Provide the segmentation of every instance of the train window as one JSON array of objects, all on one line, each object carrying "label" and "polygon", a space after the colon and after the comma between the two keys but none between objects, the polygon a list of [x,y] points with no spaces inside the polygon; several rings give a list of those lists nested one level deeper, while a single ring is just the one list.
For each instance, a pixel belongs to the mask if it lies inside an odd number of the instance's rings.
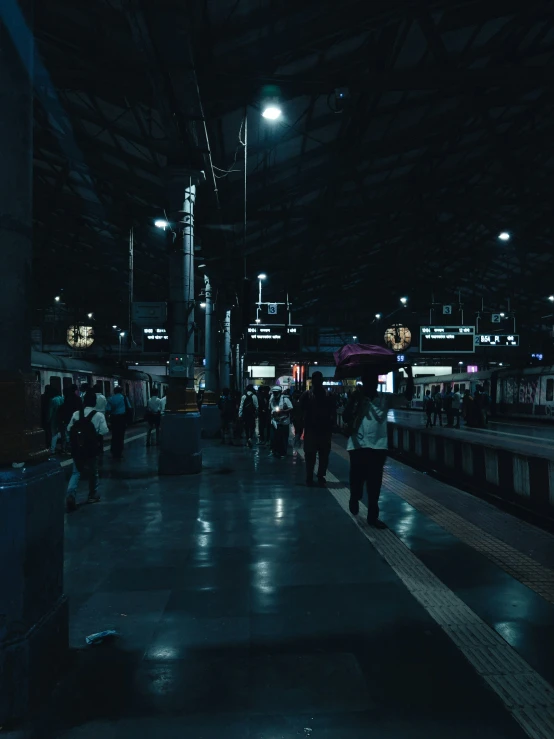
[{"label": "train window", "polygon": [[72,386],[72,378],[70,377],[63,377],[63,387],[64,391]]},{"label": "train window", "polygon": [[50,383],[51,390],[56,392],[57,393],[61,394],[62,390],[61,379],[59,376],[50,375]]},{"label": "train window", "polygon": [[110,381],[105,381],[103,382],[104,388],[104,394],[107,398],[111,393],[111,385]]},{"label": "train window", "polygon": [[546,384],[546,400],[548,403],[548,401],[552,402],[554,399],[554,379],[550,378],[552,379],[547,379]]}]

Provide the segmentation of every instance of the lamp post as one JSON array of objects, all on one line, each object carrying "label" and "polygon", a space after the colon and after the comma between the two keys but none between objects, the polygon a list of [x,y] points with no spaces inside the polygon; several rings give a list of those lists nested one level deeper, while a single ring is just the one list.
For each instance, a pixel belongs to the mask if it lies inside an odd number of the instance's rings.
[{"label": "lamp post", "polygon": [[125,338],[125,333],[126,332],[123,331],[119,332],[119,360],[121,363],[122,355],[122,343],[124,336]]},{"label": "lamp post", "polygon": [[259,297],[257,311],[256,319],[258,323],[259,321],[259,317],[261,309],[262,299],[262,281],[267,279],[267,275],[264,273],[262,273],[258,275],[259,288]]}]

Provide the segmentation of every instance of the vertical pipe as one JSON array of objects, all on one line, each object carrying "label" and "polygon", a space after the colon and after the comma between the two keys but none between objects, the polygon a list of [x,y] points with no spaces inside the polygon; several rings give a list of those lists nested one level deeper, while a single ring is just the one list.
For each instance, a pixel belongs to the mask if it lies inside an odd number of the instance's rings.
[{"label": "vertical pipe", "polygon": [[248,152],[248,122],[247,107],[245,108],[244,127],[244,208],[243,239],[243,249],[244,271],[244,278],[247,279],[246,247],[247,231],[247,174]]},{"label": "vertical pipe", "polygon": [[222,387],[230,387],[230,375],[231,353],[231,311],[230,309],[225,312],[224,327],[223,350]]},{"label": "vertical pipe", "polygon": [[242,379],[240,375],[240,344],[241,343],[237,342],[235,350],[235,386],[236,390],[241,391],[242,389]]},{"label": "vertical pipe", "polygon": [[208,276],[204,274],[205,288],[205,301],[206,305],[205,312],[205,390],[215,392],[216,386],[214,368],[214,359],[212,341],[213,315],[212,292],[210,281]]},{"label": "vertical pipe", "polygon": [[183,268],[184,300],[186,323],[186,328],[184,360],[189,387],[194,383],[194,309],[195,305],[194,284],[194,208],[196,197],[196,186],[191,175],[185,190],[185,195],[183,206],[181,227],[183,243]]}]

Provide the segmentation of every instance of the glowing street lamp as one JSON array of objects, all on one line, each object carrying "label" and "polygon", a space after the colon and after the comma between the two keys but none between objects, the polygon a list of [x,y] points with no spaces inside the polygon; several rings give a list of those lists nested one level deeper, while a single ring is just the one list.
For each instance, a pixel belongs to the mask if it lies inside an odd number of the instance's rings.
[{"label": "glowing street lamp", "polygon": [[401,304],[405,306],[407,304],[408,300],[409,299],[405,297],[401,297],[400,300]]}]

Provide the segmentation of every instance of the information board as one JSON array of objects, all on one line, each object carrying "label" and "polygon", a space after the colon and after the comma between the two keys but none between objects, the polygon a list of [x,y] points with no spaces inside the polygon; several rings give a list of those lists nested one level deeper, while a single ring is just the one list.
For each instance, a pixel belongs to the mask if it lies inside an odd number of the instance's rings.
[{"label": "information board", "polygon": [[434,354],[448,354],[471,353],[475,352],[475,327],[471,326],[429,326],[420,328],[420,352]]},{"label": "information board", "polygon": [[264,352],[268,353],[279,352],[299,352],[301,349],[301,331],[302,327],[298,325],[284,325],[255,324],[248,326],[247,333],[247,352]]},{"label": "information board", "polygon": [[143,352],[152,352],[169,351],[169,337],[165,328],[143,328]]},{"label": "information board", "polygon": [[511,334],[502,335],[498,334],[486,335],[478,334],[475,338],[475,345],[479,347],[497,346],[495,347],[504,346],[504,347],[508,346],[519,347],[519,335]]}]

